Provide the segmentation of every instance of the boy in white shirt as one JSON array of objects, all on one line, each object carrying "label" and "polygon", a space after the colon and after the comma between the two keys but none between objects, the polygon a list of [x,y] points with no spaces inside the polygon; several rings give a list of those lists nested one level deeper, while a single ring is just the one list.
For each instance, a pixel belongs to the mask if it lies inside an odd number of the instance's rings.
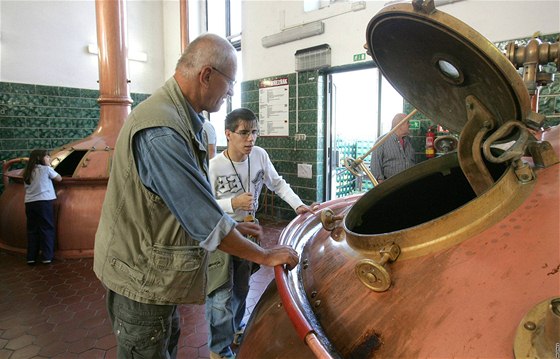
[{"label": "boy in white shirt", "polygon": [[[250,110],[245,108],[239,108],[228,114],[225,120],[225,134],[228,142],[227,149],[212,159],[209,166],[209,178],[213,193],[220,207],[234,219],[239,222],[256,220],[254,215],[258,207],[259,195],[264,185],[276,193],[294,209],[297,214],[312,212],[293,191],[290,186],[276,171],[266,151],[262,148],[254,145],[259,133],[257,116]],[[235,358],[230,346],[236,334],[241,334],[245,326],[242,322],[246,306],[246,298],[249,291],[249,281],[253,263],[217,250],[211,254],[208,267],[208,282],[206,308],[206,317],[209,323],[209,340],[210,358]]]}]

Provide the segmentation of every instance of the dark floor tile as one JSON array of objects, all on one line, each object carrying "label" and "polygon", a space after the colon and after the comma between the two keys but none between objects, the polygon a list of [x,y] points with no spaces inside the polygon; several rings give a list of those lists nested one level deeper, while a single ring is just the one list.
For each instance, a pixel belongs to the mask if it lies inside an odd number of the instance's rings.
[{"label": "dark floor tile", "polygon": [[116,347],[116,341],[115,337],[112,333],[98,339],[95,343],[94,347],[98,349],[107,350],[112,349],[110,348]]},{"label": "dark floor tile", "polygon": [[96,349],[90,349],[82,353],[78,356],[78,358],[89,359],[104,359],[105,357],[105,352],[104,350]]},{"label": "dark floor tile", "polygon": [[[71,353],[76,353],[78,354],[87,352],[91,348],[93,348],[95,343],[96,343],[96,339],[92,338],[82,338],[74,342],[68,344],[68,351]],[[96,349],[96,351],[100,351],[102,350]]]},{"label": "dark floor tile", "polygon": [[192,333],[188,333],[182,332],[182,335],[184,339],[183,342],[186,346],[191,347],[195,347],[197,348],[202,346],[206,344],[208,338],[206,333],[198,333],[194,332]]},{"label": "dark floor tile", "polygon": [[70,343],[81,340],[86,337],[86,336],[88,332],[86,329],[79,328],[77,328],[72,331],[68,333],[64,336],[64,340],[69,343]]},{"label": "dark floor tile", "polygon": [[5,346],[6,349],[13,350],[17,350],[25,347],[32,344],[34,340],[34,337],[30,335],[23,335],[16,338],[9,340],[7,344]]},{"label": "dark floor tile", "polygon": [[[117,359],[117,350],[116,346],[106,352],[106,354],[105,359]],[[186,359],[189,357],[185,358]]]},{"label": "dark floor tile", "polygon": [[35,345],[28,345],[14,352],[14,354],[9,358],[12,359],[21,359],[36,358],[36,357],[39,352],[41,348],[39,346]]},{"label": "dark floor tile", "polygon": [[47,331],[37,335],[36,336],[34,343],[42,347],[46,346],[58,340],[61,336],[65,334],[65,333],[56,332],[52,331]]},{"label": "dark floor tile", "polygon": [[23,335],[25,335],[27,329],[28,331],[29,327],[30,326],[25,326],[14,324],[14,326],[12,327],[6,327],[6,330],[3,332],[2,337],[3,339],[7,339],[9,340],[17,338]]},{"label": "dark floor tile", "polygon": [[40,323],[36,323],[31,326],[27,331],[27,333],[36,337],[43,333],[48,333],[52,331],[55,326],[55,324],[44,322]]},{"label": "dark floor tile", "polygon": [[89,338],[93,338],[97,339],[102,338],[108,335],[113,335],[113,333],[111,325],[110,320],[107,318],[105,322],[101,325],[93,328],[88,329],[88,332],[86,336]]},{"label": "dark floor tile", "polygon": [[[0,359],[30,358],[37,359],[52,359],[97,358],[112,359],[116,358],[116,341],[105,309],[105,290],[92,271],[93,259],[57,259],[50,265],[27,266],[23,255],[0,251],[0,277],[2,281],[0,288]],[[208,326],[205,318],[203,305],[184,305],[179,307],[182,332],[179,349],[179,357],[186,359],[205,359],[210,356],[207,344]],[[251,279],[251,290],[248,297],[247,319],[262,293],[274,275],[272,269],[263,267]],[[261,221],[264,227],[265,237],[262,244],[267,247],[275,244],[286,222],[277,222]]]},{"label": "dark floor tile", "polygon": [[51,357],[67,352],[67,344],[61,341],[57,340],[48,344],[45,346],[43,346],[39,352],[39,356],[40,355],[48,357]]},{"label": "dark floor tile", "polygon": [[[78,354],[74,353],[64,352],[65,353],[61,353],[49,359],[74,359],[78,358]],[[35,359],[37,358],[32,358]]]}]

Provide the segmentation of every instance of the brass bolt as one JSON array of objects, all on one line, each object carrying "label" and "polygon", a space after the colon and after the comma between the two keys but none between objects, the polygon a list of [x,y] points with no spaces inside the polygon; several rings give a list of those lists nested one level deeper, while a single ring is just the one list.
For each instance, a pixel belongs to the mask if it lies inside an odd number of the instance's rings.
[{"label": "brass bolt", "polygon": [[532,331],[536,329],[536,324],[534,322],[530,321],[529,321],[525,323],[524,326],[525,329]]}]

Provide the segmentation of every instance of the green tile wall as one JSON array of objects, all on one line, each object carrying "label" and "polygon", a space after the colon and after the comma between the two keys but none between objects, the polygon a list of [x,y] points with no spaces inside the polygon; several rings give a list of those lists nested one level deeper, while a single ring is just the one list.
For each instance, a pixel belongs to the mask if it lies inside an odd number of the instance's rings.
[{"label": "green tile wall", "polygon": [[[322,172],[324,168],[323,157],[324,146],[323,113],[322,77],[315,71],[296,73],[281,75],[270,78],[244,82],[241,88],[241,98],[242,106],[250,109],[258,115],[259,107],[259,81],[287,76],[289,83],[289,137],[259,137],[256,144],[266,149],[274,165],[277,170],[306,204],[310,204],[323,198],[324,179]],[[260,200],[259,216],[270,216],[283,219],[292,219],[296,216],[292,208],[275,194],[264,190]],[[312,165],[313,171],[313,179],[304,179],[297,176],[297,163],[307,163]],[[298,132],[306,134],[306,140],[297,142],[293,139],[296,132],[296,100],[298,100],[299,111]],[[296,99],[296,76],[298,76],[298,91],[299,99]]]},{"label": "green tile wall", "polygon": [[[97,126],[100,110],[97,101],[100,93],[96,90],[28,84],[0,82],[0,162],[20,157],[27,157],[33,148],[43,148],[52,149],[60,146],[86,137],[92,133]],[[131,94],[134,106],[150,95],[144,94]],[[0,184],[0,192],[4,185]]]}]

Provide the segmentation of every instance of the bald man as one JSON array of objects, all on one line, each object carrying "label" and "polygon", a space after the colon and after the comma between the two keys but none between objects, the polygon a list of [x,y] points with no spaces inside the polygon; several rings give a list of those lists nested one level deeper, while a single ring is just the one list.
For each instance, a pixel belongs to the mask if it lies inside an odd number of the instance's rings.
[{"label": "bald man", "polygon": [[[381,182],[415,165],[414,154],[409,135],[409,124],[407,120],[394,131],[387,140],[372,152],[370,166],[371,171],[376,180]],[[407,116],[402,113],[397,113],[392,120],[392,129]],[[382,136],[377,141],[381,140]]]},{"label": "bald man", "polygon": [[107,190],[95,239],[94,258],[94,271],[107,290],[107,307],[117,341],[117,358],[176,358],[180,331],[178,304],[204,303],[208,251],[219,250],[267,266],[284,265],[292,269],[299,261],[297,252],[288,246],[276,246],[266,250],[245,238],[244,233],[259,237],[263,230],[255,223],[238,223],[225,213],[215,201],[208,180],[208,157],[201,111],[217,112],[228,96],[232,96],[237,67],[236,50],[227,40],[212,34],[205,34],[191,42],[177,63],[175,74],[159,89],[134,109],[125,122],[116,142]]}]

